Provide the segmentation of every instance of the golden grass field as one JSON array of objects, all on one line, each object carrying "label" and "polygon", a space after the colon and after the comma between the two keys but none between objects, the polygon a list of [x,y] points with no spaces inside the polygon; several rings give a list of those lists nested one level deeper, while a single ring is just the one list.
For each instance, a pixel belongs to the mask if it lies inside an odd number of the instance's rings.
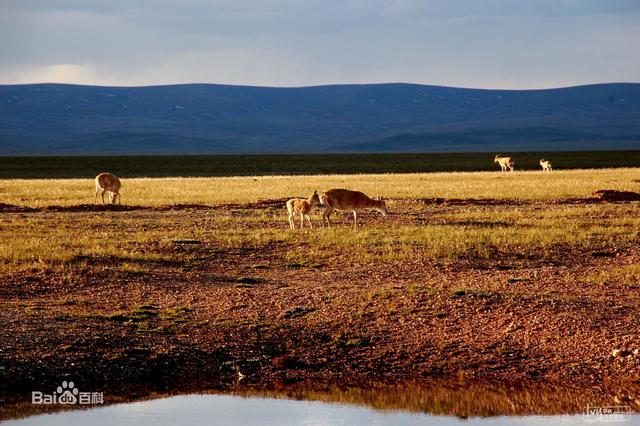
[{"label": "golden grass field", "polygon": [[[557,171],[550,173],[525,171],[509,173],[485,172],[355,175],[281,176],[232,177],[224,178],[145,178],[123,179],[122,195],[124,204],[153,206],[189,203],[203,204],[226,203],[245,203],[259,200],[307,195],[313,191],[339,187],[360,190],[372,196],[379,195],[396,198],[425,198],[432,197],[455,198],[483,198],[533,200],[587,196],[595,190],[606,189],[640,191],[640,168],[619,168]],[[94,203],[94,182],[88,179],[17,180],[0,180],[0,202],[17,205],[34,207]]]},{"label": "golden grass field", "polygon": [[[147,210],[95,212],[57,212],[33,214],[6,215],[0,222],[0,232],[5,236],[0,243],[0,261],[6,267],[21,269],[61,266],[83,256],[123,258],[119,268],[134,268],[133,262],[165,259],[166,253],[152,248],[168,244],[177,239],[197,239],[227,249],[250,246],[256,248],[278,243],[290,245],[285,254],[292,262],[319,263],[329,255],[341,256],[346,260],[361,261],[421,258],[495,257],[503,253],[523,253],[535,251],[543,255],[564,245],[592,247],[612,241],[628,243],[635,238],[640,226],[637,203],[609,204],[568,204],[548,201],[586,197],[597,189],[640,191],[640,169],[558,171],[552,173],[532,172],[501,173],[497,172],[335,176],[134,179],[124,180],[122,192],[125,204],[156,207],[177,204],[220,205],[226,203],[241,204],[214,210],[176,211]],[[318,229],[310,233],[289,232],[284,203],[243,210],[241,203],[298,196],[331,187],[345,187],[388,197],[389,218],[383,218],[374,212],[364,215],[364,223],[357,232],[344,226],[351,221],[347,216],[333,229]],[[72,179],[68,180],[0,180],[0,194],[4,203],[33,207],[57,205],[68,206],[94,202],[93,181]],[[459,199],[494,199],[497,206],[455,205],[428,205],[419,200],[433,197]],[[520,206],[499,204],[510,200],[525,202]],[[296,247],[302,240],[310,244],[302,250]],[[320,224],[317,213],[313,222]]]}]

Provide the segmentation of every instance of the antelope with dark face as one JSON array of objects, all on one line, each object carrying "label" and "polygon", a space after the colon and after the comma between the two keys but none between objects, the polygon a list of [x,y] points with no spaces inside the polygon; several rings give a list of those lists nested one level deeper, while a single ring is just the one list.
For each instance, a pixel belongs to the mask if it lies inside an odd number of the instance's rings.
[{"label": "antelope with dark face", "polygon": [[494,161],[494,163],[496,163],[500,165],[502,171],[504,172],[508,169],[513,172],[514,170],[515,162],[512,157],[501,157],[500,154],[496,154]]},{"label": "antelope with dark face", "polygon": [[121,185],[120,179],[116,176],[110,173],[100,173],[95,179],[95,186],[96,190],[94,202],[95,204],[97,201],[97,197],[99,192],[101,192],[102,204],[105,204],[104,196],[105,192],[109,192],[109,198],[110,204],[115,204],[117,198],[120,205],[121,197],[119,191],[120,191]]},{"label": "antelope with dark face", "polygon": [[552,170],[552,166],[551,162],[547,160],[541,159],[539,164],[540,164],[544,172],[548,171],[551,172]]},{"label": "antelope with dark face", "polygon": [[353,212],[354,220],[354,227],[357,228],[357,214],[364,209],[373,209],[378,211],[384,216],[388,215],[385,201],[381,196],[376,199],[372,199],[363,193],[358,191],[353,191],[345,189],[330,189],[319,197],[324,208],[323,215],[323,226],[326,218],[327,225],[330,226],[330,216],[334,210],[341,211],[346,211]]},{"label": "antelope with dark face", "polygon": [[308,199],[298,198],[294,198],[287,201],[286,205],[288,212],[288,216],[290,227],[290,229],[295,230],[294,218],[296,214],[300,214],[300,229],[302,229],[304,225],[304,219],[306,218],[310,228],[313,228],[309,214],[320,205],[320,199],[316,190]]}]

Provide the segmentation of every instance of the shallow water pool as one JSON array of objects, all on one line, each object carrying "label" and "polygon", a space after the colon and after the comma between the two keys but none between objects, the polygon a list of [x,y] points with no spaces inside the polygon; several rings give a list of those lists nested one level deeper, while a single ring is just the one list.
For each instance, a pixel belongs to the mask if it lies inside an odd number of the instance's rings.
[{"label": "shallow water pool", "polygon": [[377,410],[366,406],[308,401],[206,394],[202,395],[186,395],[80,410],[39,415],[23,419],[7,421],[6,425],[57,425],[62,426],[89,425],[93,426],[134,425],[160,426],[167,425],[232,425],[236,426],[251,425],[271,426],[302,425],[325,425],[329,426],[352,425],[445,425],[584,425],[586,421],[592,421],[596,424],[632,425],[640,424],[640,415],[631,415],[620,421],[601,421],[581,415],[472,417],[465,419],[449,416],[442,416],[393,410]]}]

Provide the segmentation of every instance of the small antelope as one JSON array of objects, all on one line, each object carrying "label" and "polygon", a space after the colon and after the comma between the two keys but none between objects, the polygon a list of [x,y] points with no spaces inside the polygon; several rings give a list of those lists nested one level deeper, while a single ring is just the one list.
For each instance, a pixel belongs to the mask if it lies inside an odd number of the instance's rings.
[{"label": "small antelope", "polygon": [[121,187],[120,179],[116,176],[110,173],[100,173],[95,179],[95,184],[96,190],[94,202],[95,204],[97,201],[97,196],[99,192],[101,192],[102,204],[105,205],[104,196],[105,192],[109,193],[110,204],[115,204],[116,198],[118,199],[119,205],[121,201],[121,197],[119,192]]},{"label": "small antelope", "polygon": [[515,162],[512,157],[501,157],[500,154],[496,154],[494,161],[494,163],[498,163],[500,165],[502,172],[507,171],[508,168],[510,171],[514,171],[514,168]]},{"label": "small antelope", "polygon": [[547,160],[541,159],[539,164],[542,166],[543,171],[547,171],[551,172],[552,170],[552,164],[551,162]]},{"label": "small antelope", "polygon": [[317,191],[315,191],[308,199],[298,198],[294,198],[287,201],[286,205],[288,212],[288,217],[291,230],[295,230],[294,217],[298,212],[300,215],[300,229],[302,229],[304,225],[304,218],[306,218],[311,229],[312,225],[309,214],[317,207],[321,204]]},{"label": "small antelope", "polygon": [[374,209],[380,212],[383,216],[387,216],[388,213],[384,199],[380,196],[376,201],[361,192],[344,189],[331,189],[323,193],[320,198],[321,202],[324,207],[323,218],[323,227],[326,219],[327,225],[331,227],[330,216],[334,210],[343,211],[352,211],[354,218],[354,227],[357,228],[357,213],[362,210],[367,209]]}]

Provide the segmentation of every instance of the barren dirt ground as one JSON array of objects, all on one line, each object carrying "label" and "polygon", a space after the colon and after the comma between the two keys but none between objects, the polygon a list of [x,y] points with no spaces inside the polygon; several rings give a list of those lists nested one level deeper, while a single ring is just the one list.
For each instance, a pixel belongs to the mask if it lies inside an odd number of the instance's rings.
[{"label": "barren dirt ground", "polygon": [[[634,275],[606,277],[606,273],[640,264],[639,236],[624,244],[615,239],[590,246],[556,245],[543,254],[536,247],[513,254],[502,252],[483,257],[384,256],[376,258],[351,256],[348,249],[338,248],[309,262],[292,260],[292,253],[311,250],[324,229],[303,230],[285,240],[231,247],[206,239],[145,243],[141,249],[155,255],[148,260],[129,261],[126,269],[117,256],[79,256],[69,261],[66,268],[0,269],[0,392],[6,405],[28,400],[33,389],[52,389],[68,377],[90,390],[103,390],[115,400],[188,389],[273,389],[309,383],[338,386],[401,383],[406,380],[453,380],[457,383],[496,382],[573,387],[604,402],[625,401],[632,405],[639,403],[640,359],[640,286]],[[207,219],[208,233],[228,232],[229,227],[246,231],[268,227],[289,233],[281,199],[252,204],[108,209],[85,207],[22,211],[5,206],[2,221],[40,220],[52,229],[66,222],[92,233],[95,215],[109,215],[115,222],[124,217],[143,228],[158,223],[178,227]],[[336,227],[343,232],[363,232],[369,227],[398,227],[414,225],[489,227],[498,230],[509,225],[490,220],[460,221],[459,212],[482,214],[517,212],[522,217],[552,208],[558,201],[430,200],[396,200],[394,208],[404,213],[383,217],[374,212],[363,214],[360,231],[351,230],[351,216],[337,216]],[[635,203],[622,202],[625,218],[594,217],[593,221],[621,220],[640,213]],[[578,200],[563,201],[578,208],[592,204]],[[580,394],[566,406],[579,410]],[[246,377],[238,382],[238,370]],[[117,238],[117,225],[110,232]]]}]

